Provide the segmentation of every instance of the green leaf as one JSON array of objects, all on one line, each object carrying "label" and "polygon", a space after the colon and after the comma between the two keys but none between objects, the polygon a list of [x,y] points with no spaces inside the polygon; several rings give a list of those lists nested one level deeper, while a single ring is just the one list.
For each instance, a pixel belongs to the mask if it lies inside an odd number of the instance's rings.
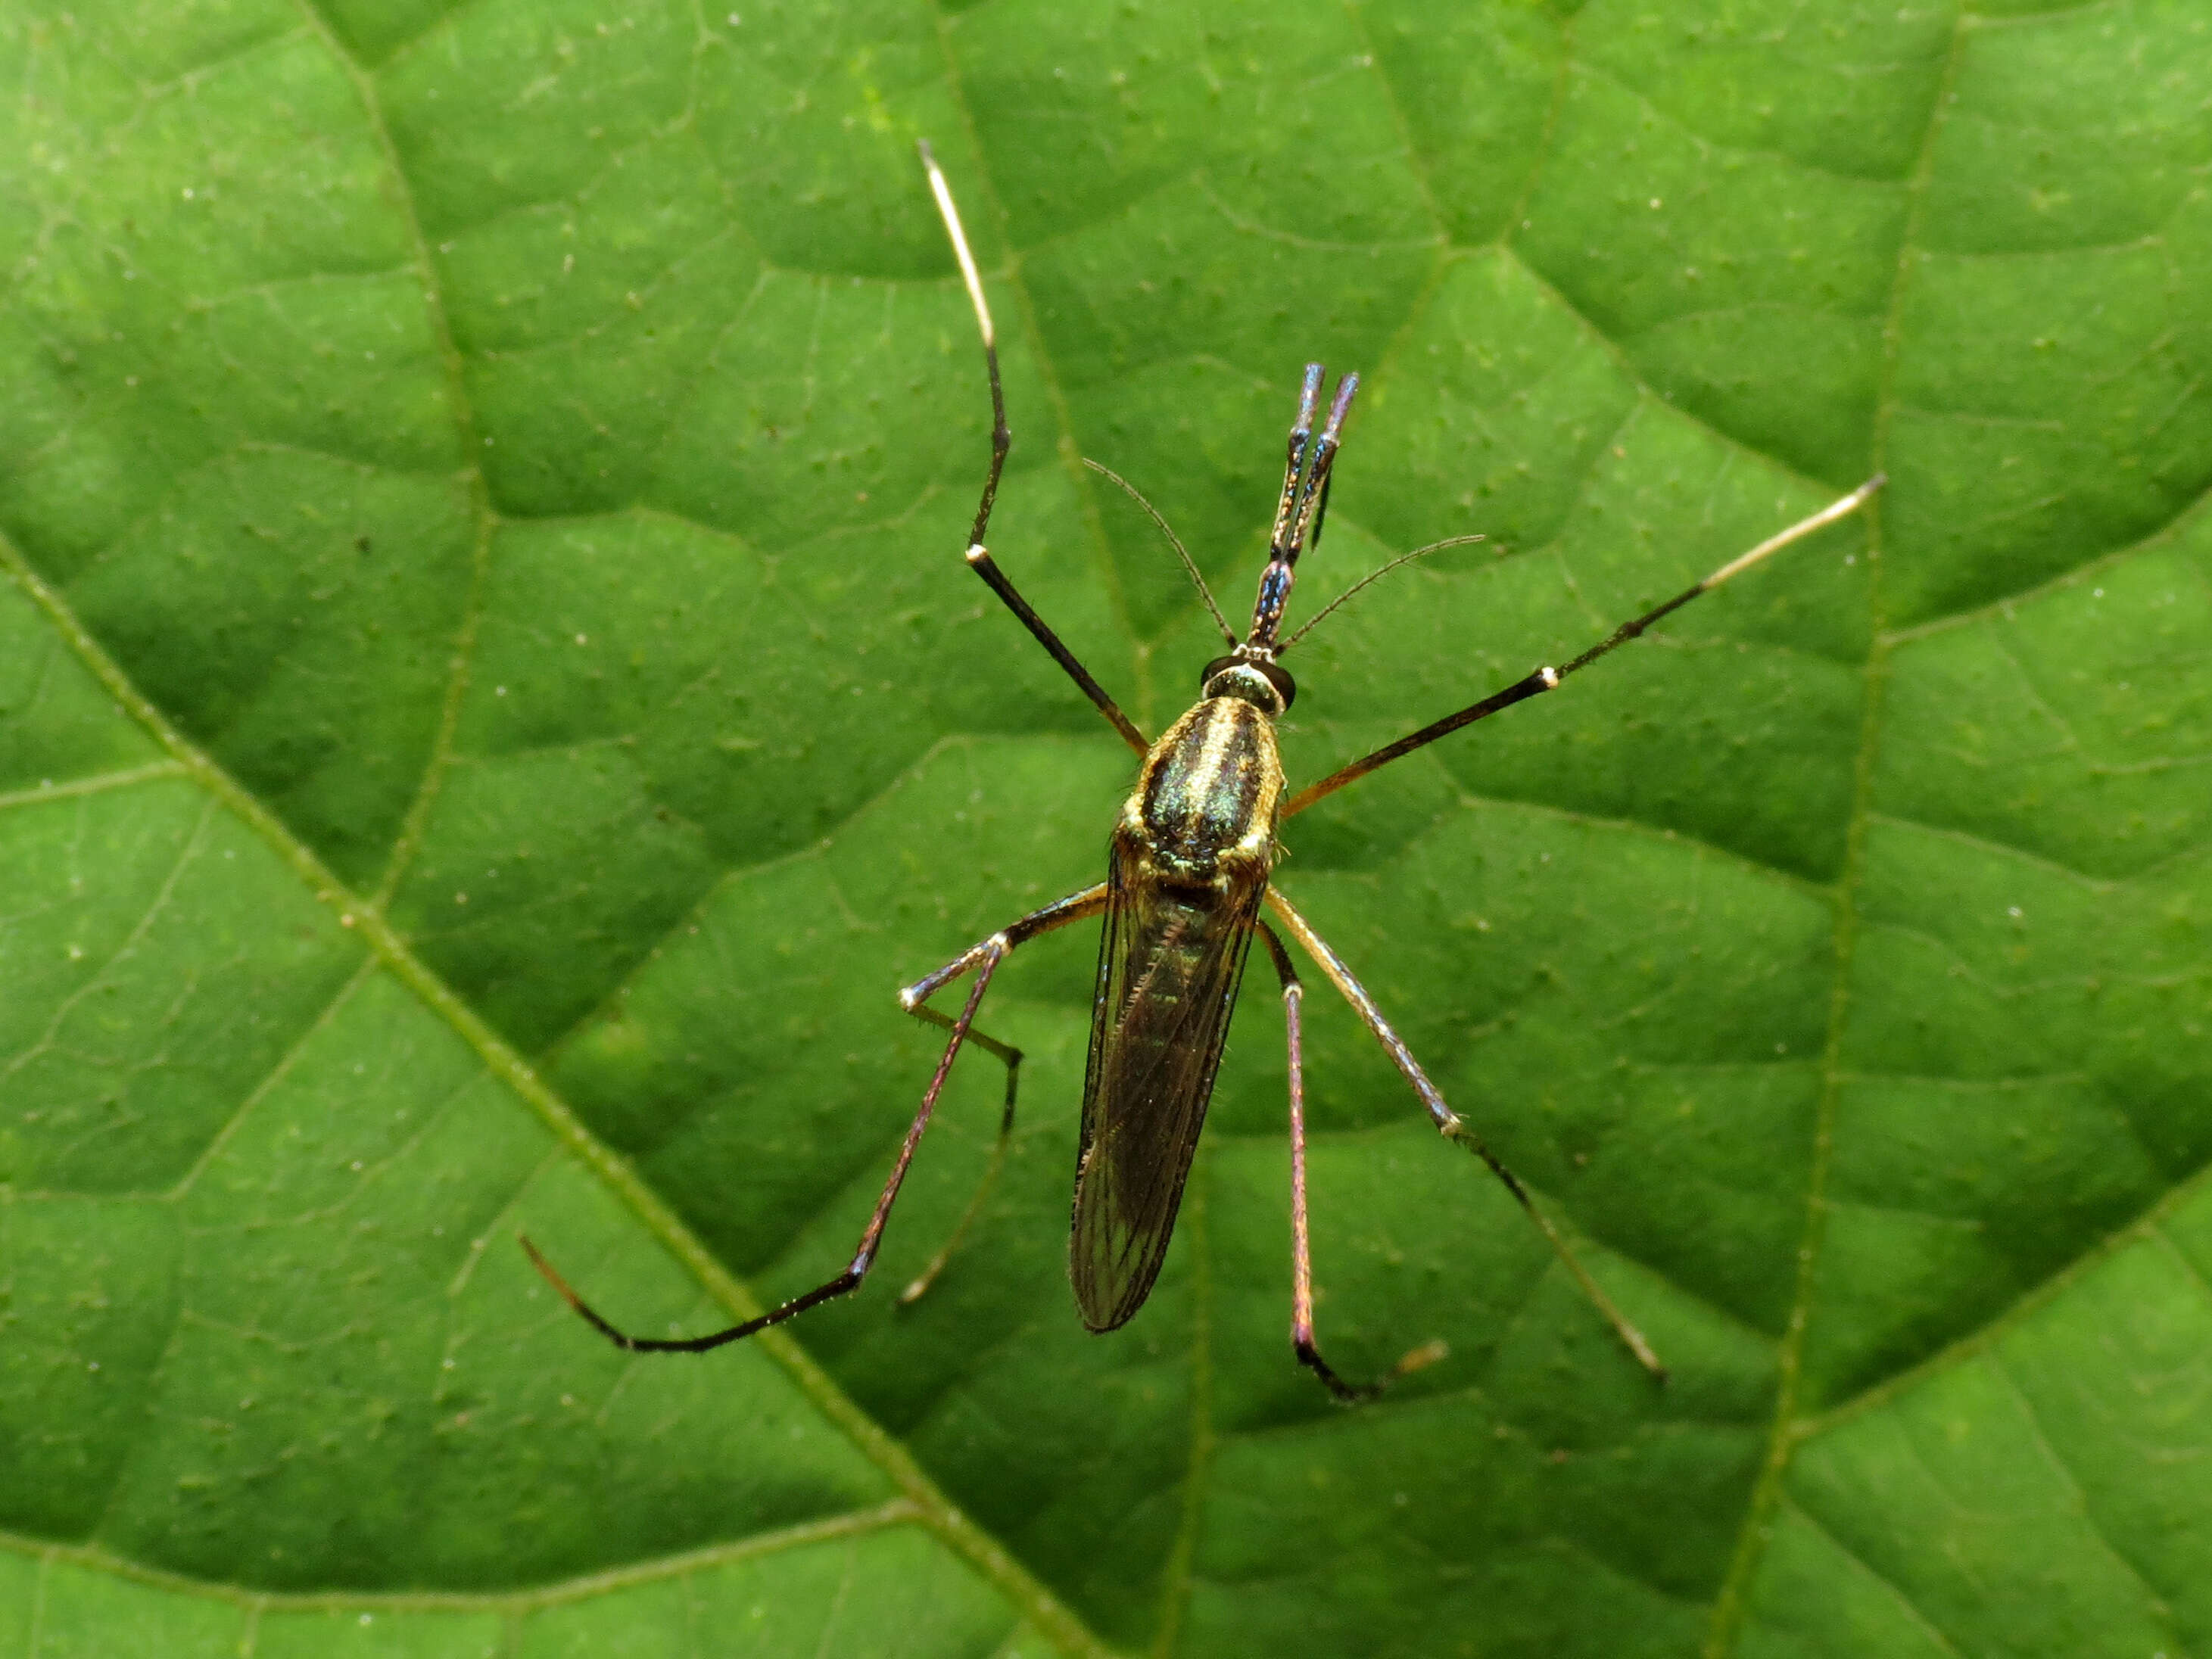
[{"label": "green leaf", "polygon": [[[2176,1655],[2212,1647],[2212,24],[2187,0],[2069,9],[1699,4],[855,5],[73,3],[9,8],[0,149],[0,1653],[1578,1656]],[[952,1231],[991,1155],[1003,1073],[982,1054],[959,1067],[863,1293],[706,1358],[624,1356],[571,1316],[512,1243],[521,1228],[629,1328],[704,1331],[818,1284],[849,1256],[938,1052],[893,993],[1026,910],[1095,880],[1132,758],[959,558],[990,424],[973,323],[912,149],[931,137],[965,209],[1001,329],[1015,446],[990,538],[1001,564],[1147,731],[1174,718],[1216,646],[1173,557],[1085,453],[1142,487],[1235,608],[1257,569],[1300,364],[1365,374],[1300,615],[1404,548],[1481,532],[1375,587],[1298,648],[1285,763],[1299,783],[1588,641],[1881,468],[1875,507],[1700,602],[1562,691],[1396,765],[1289,824],[1280,881],[1672,1364],[1654,1389],[1480,1166],[1441,1146],[1385,1058],[1312,975],[1307,1070],[1322,1344],[1354,1376],[1440,1339],[1449,1357],[1347,1413],[1291,1360],[1281,1017],[1264,974],[1250,982],[1165,1276],[1136,1322],[1094,1339],[1071,1309],[1062,1245],[1093,970],[1087,928],[1029,945],[998,975],[982,1024],[1028,1055],[1006,1174],[939,1284],[912,1306],[896,1295]]]}]

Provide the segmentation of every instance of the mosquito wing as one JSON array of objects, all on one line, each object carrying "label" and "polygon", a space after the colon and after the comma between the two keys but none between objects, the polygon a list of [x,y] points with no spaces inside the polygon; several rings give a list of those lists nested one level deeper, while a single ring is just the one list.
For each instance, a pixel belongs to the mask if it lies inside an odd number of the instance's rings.
[{"label": "mosquito wing", "polygon": [[1144,1303],[1163,1263],[1210,1097],[1266,884],[1262,875],[1205,888],[1164,887],[1143,867],[1142,854],[1127,854],[1118,840],[1113,848],[1085,1094],[1070,1247],[1071,1278],[1085,1323],[1096,1333],[1125,1323]]}]

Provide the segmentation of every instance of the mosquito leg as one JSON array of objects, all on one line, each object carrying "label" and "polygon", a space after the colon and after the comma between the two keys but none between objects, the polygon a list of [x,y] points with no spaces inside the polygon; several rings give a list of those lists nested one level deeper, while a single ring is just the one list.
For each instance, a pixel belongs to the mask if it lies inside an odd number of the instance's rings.
[{"label": "mosquito leg", "polygon": [[[626,1334],[592,1309],[569,1286],[526,1236],[518,1241],[534,1265],[575,1312],[619,1348],[639,1352],[704,1352],[744,1339],[859,1287],[873,1263],[880,1239],[921,1139],[927,1129],[958,1052],[969,1036],[975,1015],[999,963],[1020,943],[1104,908],[1106,887],[1101,883],[1028,915],[972,947],[952,963],[901,993],[901,1002],[913,1012],[922,999],[957,975],[974,970],[975,978],[959,1016],[949,1021],[938,1017],[951,1036],[853,1257],[842,1273],[768,1312],[717,1332],[684,1340],[644,1337]],[[1020,1056],[994,1040],[978,1036],[978,1042],[1010,1056],[1009,1115],[1011,1112],[1011,1074]]]},{"label": "mosquito leg", "polygon": [[878,1242],[921,1138],[929,1123],[939,1097],[991,978],[1007,948],[1000,935],[987,943],[973,986],[933,1078],[854,1254],[846,1268],[834,1278],[763,1314],[718,1332],[684,1340],[642,1337],[626,1334],[594,1310],[564,1281],[526,1236],[520,1242],[535,1266],[577,1313],[618,1347],[633,1352],[702,1352],[734,1342],[788,1320],[814,1306],[858,1288],[872,1264]]},{"label": "mosquito leg", "polygon": [[1281,983],[1287,1037],[1292,1240],[1293,1289],[1291,1337],[1295,1353],[1341,1403],[1357,1404],[1380,1393],[1380,1384],[1357,1386],[1346,1382],[1322,1356],[1316,1343],[1305,1164],[1301,1013],[1304,988],[1275,930],[1261,922],[1260,930]]},{"label": "mosquito leg", "polygon": [[[898,1294],[901,1304],[914,1303],[926,1293],[946,1266],[981,1212],[1000,1175],[1014,1124],[1019,1068],[1024,1056],[1022,1051],[975,1029],[967,1032],[968,1042],[996,1055],[1006,1068],[1002,1115],[986,1170],[965,1210],[942,1246],[922,1269]],[[958,1022],[933,1008],[919,1006],[905,1010],[920,1019],[951,1030]]]},{"label": "mosquito leg", "polygon": [[[1003,1166],[1015,1119],[1021,1050],[971,1028],[966,1040],[998,1056],[1006,1068],[1004,1104],[999,1129],[986,1170],[966,1208],[942,1247],[900,1293],[899,1302],[908,1304],[925,1294],[946,1266],[983,1210]],[[1021,919],[1003,932],[1009,950],[1042,933],[1097,914],[1104,905],[1107,887],[1103,882]],[[901,994],[902,1007],[916,1018],[951,1030],[957,1022],[921,1000],[961,971],[958,965],[975,957],[980,945]]]},{"label": "mosquito leg", "polygon": [[996,565],[984,545],[988,527],[1011,442],[994,326],[976,265],[968,243],[949,186],[926,140],[916,144],[977,320],[984,349],[994,415],[991,458],[965,556],[969,563],[1139,756],[1148,752],[1150,745],[1139,730]]},{"label": "mosquito leg", "polygon": [[1605,639],[1560,667],[1543,666],[1517,682],[1359,759],[1299,791],[1282,807],[1280,816],[1286,818],[1370,772],[1450,733],[1516,704],[1557,688],[1563,679],[1638,637],[1668,615],[1784,548],[1857,509],[1887,482],[1878,474],[1849,495],[1782,531],[1662,604],[1624,623]]},{"label": "mosquito leg", "polygon": [[1407,1355],[1389,1376],[1375,1382],[1358,1386],[1345,1382],[1320,1354],[1316,1340],[1305,1163],[1301,1012],[1304,988],[1279,935],[1263,921],[1259,927],[1281,983],[1287,1033],[1293,1249],[1293,1299],[1291,1340],[1298,1360],[1314,1371],[1340,1402],[1352,1406],[1376,1397],[1396,1377],[1445,1357],[1448,1351],[1442,1342],[1430,1344]]},{"label": "mosquito leg", "polygon": [[1346,999],[1395,1064],[1443,1136],[1465,1146],[1501,1182],[1543,1236],[1587,1297],[1608,1322],[1624,1345],[1656,1379],[1664,1382],[1668,1371],[1644,1335],[1620,1311],[1581,1263],[1562,1236],[1513,1173],[1449,1107],[1351,971],[1287,900],[1271,886],[1266,902]]}]

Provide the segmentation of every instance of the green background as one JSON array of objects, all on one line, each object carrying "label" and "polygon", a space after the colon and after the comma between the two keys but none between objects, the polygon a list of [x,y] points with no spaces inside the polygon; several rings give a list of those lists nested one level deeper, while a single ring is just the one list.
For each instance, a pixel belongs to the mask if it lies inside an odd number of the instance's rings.
[{"label": "green background", "polygon": [[[2212,15],[2197,0],[2075,6],[1727,3],[981,4],[82,0],[1,11],[0,652],[0,1654],[848,1655],[2172,1656],[2212,1650]],[[1294,784],[1564,653],[1881,467],[1881,501],[1545,700],[1389,770],[1293,823],[1280,878],[1675,1367],[1652,1389],[1480,1169],[1445,1148],[1343,1008],[1310,999],[1314,1204],[1323,1345],[1354,1376],[1437,1338],[1450,1358],[1349,1413],[1291,1362],[1280,1012],[1255,976],[1160,1289],[1124,1332],[1085,1335],[1064,1280],[1064,1223],[1092,965],[1089,928],[1037,944],[1000,974],[986,1024],[1030,1053],[1017,1146],[981,1229],[930,1297],[895,1305],[973,1189],[995,1121],[996,1067],[963,1066],[866,1292],[772,1339],[696,1361],[622,1356],[562,1310],[511,1242],[525,1224],[592,1297],[642,1329],[702,1329],[817,1282],[848,1253],[935,1052],[892,992],[1017,913],[1095,878],[1131,757],[960,562],[988,419],[972,325],[912,151],[931,137],[964,204],[1002,327],[1017,445],[992,539],[1003,564],[1149,731],[1174,717],[1212,647],[1172,557],[1081,453],[1146,489],[1240,609],[1256,566],[1300,364],[1366,372],[1301,614],[1397,550],[1478,530],[1491,538],[1393,575],[1295,652]]]}]

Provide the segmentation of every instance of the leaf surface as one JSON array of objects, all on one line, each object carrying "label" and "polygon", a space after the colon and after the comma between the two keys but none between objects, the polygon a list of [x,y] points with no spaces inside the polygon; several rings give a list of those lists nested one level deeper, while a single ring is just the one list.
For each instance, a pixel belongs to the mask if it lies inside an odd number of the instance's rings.
[{"label": "leaf surface", "polygon": [[[0,158],[0,1652],[858,1654],[2137,1656],[2209,1649],[2212,1057],[2212,534],[2198,506],[2212,472],[2212,28],[2193,4],[1428,6],[635,5],[204,0],[11,9]],[[1295,651],[1294,786],[1583,645],[1880,468],[1877,506],[1690,609],[1562,691],[1393,767],[1289,824],[1280,881],[1674,1366],[1655,1391],[1482,1170],[1438,1141],[1358,1024],[1310,975],[1308,1078],[1322,1343],[1352,1376],[1440,1339],[1449,1357],[1347,1413],[1291,1361],[1281,1015],[1249,981],[1173,1252],[1140,1317],[1095,1340],[1070,1305],[1063,1241],[1093,965],[1087,927],[1028,945],[998,975],[982,1024],[1028,1055],[1006,1175],[940,1283],[911,1307],[895,1295],[954,1228],[989,1158],[1004,1078],[983,1054],[959,1066],[864,1293],[706,1359],[624,1356],[573,1320],[512,1244],[522,1228],[633,1330],[702,1331],[818,1284],[849,1255],[937,1052],[892,993],[1018,915],[1095,880],[1131,757],[958,558],[988,440],[974,327],[912,153],[920,135],[945,160],[998,309],[1016,445],[991,537],[1000,563],[1149,732],[1175,717],[1215,645],[1175,561],[1085,453],[1142,487],[1237,611],[1256,571],[1300,365],[1361,368],[1366,381],[1294,620],[1400,550],[1481,532],[1376,586]]]}]

